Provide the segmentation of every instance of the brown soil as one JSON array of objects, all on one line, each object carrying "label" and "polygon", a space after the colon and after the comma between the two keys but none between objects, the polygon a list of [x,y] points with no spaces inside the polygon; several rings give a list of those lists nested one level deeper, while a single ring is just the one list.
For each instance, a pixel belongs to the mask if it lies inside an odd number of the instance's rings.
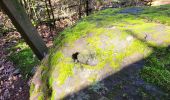
[{"label": "brown soil", "polygon": [[[15,39],[17,39],[21,36],[15,32],[10,32],[12,33],[9,33],[4,36],[0,37],[0,100],[28,100],[29,98],[29,86],[26,79],[25,81],[22,76],[18,70],[17,70],[15,65],[10,61],[7,58],[7,56],[10,54],[6,52],[7,47],[8,48],[16,42]],[[10,36],[12,37],[14,37],[16,38],[11,39],[11,41],[6,38]],[[18,36],[16,37],[14,36]]]}]

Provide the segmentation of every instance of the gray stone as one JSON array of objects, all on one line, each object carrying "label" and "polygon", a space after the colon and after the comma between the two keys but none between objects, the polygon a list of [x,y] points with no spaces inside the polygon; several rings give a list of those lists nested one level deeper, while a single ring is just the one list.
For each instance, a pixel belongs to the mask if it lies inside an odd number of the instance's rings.
[{"label": "gray stone", "polygon": [[18,69],[17,69],[12,73],[15,75],[16,75],[20,74],[20,70]]},{"label": "gray stone", "polygon": [[97,57],[95,53],[96,52],[88,51],[84,51],[79,53],[77,58],[80,63],[92,66],[96,66],[98,63]]}]

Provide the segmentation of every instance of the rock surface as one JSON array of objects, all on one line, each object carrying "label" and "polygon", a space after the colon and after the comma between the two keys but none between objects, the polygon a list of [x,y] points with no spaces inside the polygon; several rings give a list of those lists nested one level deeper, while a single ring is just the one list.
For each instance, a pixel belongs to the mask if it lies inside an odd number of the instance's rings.
[{"label": "rock surface", "polygon": [[[61,35],[65,38],[59,42],[62,44],[56,49],[46,58],[42,62],[33,79],[31,93],[31,99],[38,98],[44,100],[44,99],[59,100],[63,99],[74,100],[112,100],[133,99],[137,100],[150,99],[165,99],[169,98],[169,94],[157,87],[145,82],[140,76],[140,71],[144,66],[145,62],[143,61],[148,57],[154,52],[155,48],[163,46],[166,47],[170,44],[170,40],[168,36],[170,36],[170,26],[166,25],[169,24],[167,14],[163,15],[167,20],[164,22],[168,24],[161,24],[162,19],[160,23],[156,23],[153,17],[153,21],[148,20],[151,12],[147,12],[154,8],[134,8],[120,9],[107,9],[92,15],[86,18],[82,19],[77,25],[72,28],[65,30]],[[156,16],[158,20],[161,17]],[[136,12],[132,13],[129,12]]]},{"label": "rock surface", "polygon": [[79,63],[86,64],[92,66],[96,66],[98,63],[97,56],[96,58],[96,53],[91,51],[82,51],[84,52],[80,52],[78,55],[77,59]]}]

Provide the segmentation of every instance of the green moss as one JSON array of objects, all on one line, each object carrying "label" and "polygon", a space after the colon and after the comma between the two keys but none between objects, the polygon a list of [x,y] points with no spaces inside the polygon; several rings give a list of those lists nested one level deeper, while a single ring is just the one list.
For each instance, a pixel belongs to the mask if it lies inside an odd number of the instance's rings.
[{"label": "green moss", "polygon": [[[34,55],[32,51],[28,46],[29,45],[25,45],[27,44],[21,41],[20,43],[19,43],[15,46],[10,49],[10,51],[14,51],[8,58],[12,61],[13,61],[15,65],[16,65],[19,70],[20,68],[20,71],[24,77],[24,78],[28,78],[32,75],[32,71],[33,67],[35,67],[39,62],[38,58]],[[19,51],[16,50],[20,49],[19,50]]]},{"label": "green moss", "polygon": [[94,69],[97,70],[95,69],[100,69],[104,67],[107,63],[113,62],[113,55],[114,45],[106,47],[107,48],[103,48],[101,47],[103,44],[101,41],[100,35],[103,33],[99,33],[102,31],[95,31],[97,32],[96,34],[94,33],[95,36],[88,38],[87,37],[87,41],[91,49],[96,52],[99,64],[98,62],[97,66],[93,67],[86,65],[82,65],[86,68]]},{"label": "green moss", "polygon": [[56,67],[59,71],[59,73],[58,71],[59,75],[56,81],[58,82],[58,85],[60,85],[64,84],[65,80],[69,77],[73,75],[74,62],[73,64],[72,59],[68,58],[63,59],[61,62],[60,61]]},{"label": "green moss", "polygon": [[[156,19],[163,22],[164,19],[165,21],[166,19],[166,23],[169,23],[168,21],[167,11],[169,11],[169,6],[165,6],[164,9],[167,8],[167,10],[163,11],[160,8],[162,7],[152,7],[144,9],[144,11],[140,14],[137,16],[136,16],[129,14],[119,14],[118,12],[123,9],[114,9],[116,10],[110,9],[104,10],[100,12],[96,13],[91,16],[89,16],[86,18],[85,18],[74,27],[72,29],[70,28],[66,29],[65,31],[60,34],[61,36],[55,40],[55,44],[59,44],[60,43],[64,44],[65,43],[69,43],[71,44],[76,40],[81,37],[86,36],[89,32],[93,32],[95,29],[96,33],[98,33],[102,32],[104,27],[108,26],[113,25],[121,27],[130,26],[128,27],[133,28],[136,33],[142,32],[149,31],[152,26],[156,24],[152,23],[145,23],[144,19],[145,20],[150,20],[150,19],[154,20],[151,16],[157,17],[155,19]],[[162,18],[161,16],[167,17],[167,18]],[[160,15],[154,15],[154,13],[158,14]],[[61,40],[62,36],[63,38],[61,42]],[[160,14],[164,13],[163,14],[163,15]],[[100,32],[96,32],[98,31],[100,31]],[[101,26],[101,30],[100,28]],[[159,9],[161,10],[158,10]],[[118,19],[120,20],[117,20]]]},{"label": "green moss", "polygon": [[38,100],[44,100],[44,96],[43,95],[39,95],[41,96],[38,96]]},{"label": "green moss", "polygon": [[149,7],[143,8],[145,9],[140,16],[140,17],[148,19],[148,21],[150,21],[161,22],[159,23],[170,25],[170,16],[169,18],[170,13],[169,15],[170,9],[170,5],[163,5],[163,6]]},{"label": "green moss", "polygon": [[87,80],[90,81],[92,83],[96,82],[97,75],[95,75],[91,77]]},{"label": "green moss", "polygon": [[51,100],[55,100],[55,95],[56,95],[55,91],[52,91],[52,93]]},{"label": "green moss", "polygon": [[43,92],[39,90],[40,91],[33,91],[35,88],[33,84],[31,84],[31,88],[30,93],[31,94],[30,97],[33,97],[38,99],[39,100],[44,100],[44,97],[45,93],[43,93]]},{"label": "green moss", "polygon": [[29,89],[30,94],[32,94],[35,88],[35,85],[32,83],[30,86],[30,91]]},{"label": "green moss", "polygon": [[[79,38],[84,36],[87,35],[88,31],[92,29],[93,29],[93,28],[95,25],[86,21],[81,21],[83,22],[80,22],[74,27],[72,29],[68,28],[63,32],[62,32],[58,38],[54,41],[55,45],[57,45],[61,43],[62,44],[67,43],[71,44],[76,40]],[[63,38],[62,40],[60,39]]]},{"label": "green moss", "polygon": [[52,53],[50,57],[51,57],[50,64],[50,66],[56,66],[54,65],[58,64],[59,61],[64,58],[64,56],[62,52],[60,51],[59,51],[55,53]]},{"label": "green moss", "polygon": [[139,53],[144,54],[146,50],[150,50],[149,49],[146,44],[138,40],[134,40],[129,47],[126,48],[126,56],[133,55],[131,54]]},{"label": "green moss", "polygon": [[[56,81],[58,82],[58,85],[62,85],[65,81],[70,75],[73,75],[72,70],[74,66],[74,64],[72,60],[72,58],[68,58],[64,57],[63,53],[60,51],[57,52],[53,54],[51,54],[50,67],[50,68],[54,69],[50,71],[51,75],[50,74],[51,78],[50,76],[49,81],[50,86],[52,86],[53,82]],[[56,78],[57,77],[52,77],[54,71],[54,73],[58,72],[58,77]]]}]

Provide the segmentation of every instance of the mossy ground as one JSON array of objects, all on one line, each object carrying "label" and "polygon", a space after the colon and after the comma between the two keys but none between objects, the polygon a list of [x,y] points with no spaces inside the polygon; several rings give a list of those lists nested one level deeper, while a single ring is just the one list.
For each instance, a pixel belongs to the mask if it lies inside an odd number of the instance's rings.
[{"label": "mossy ground", "polygon": [[[89,76],[90,83],[94,83],[98,80],[96,77],[95,71],[97,73],[104,69],[106,66],[110,66],[114,72],[121,69],[123,65],[123,61],[127,58],[132,56],[136,54],[143,55],[143,57],[146,61],[144,69],[140,72],[143,79],[158,86],[162,88],[166,91],[169,91],[170,89],[165,87],[170,87],[170,71],[168,67],[170,62],[169,61],[169,52],[168,45],[170,44],[170,40],[168,36],[170,35],[169,29],[170,21],[170,5],[163,5],[165,6],[151,7],[143,7],[141,11],[135,14],[133,13],[119,13],[124,9],[107,9],[99,12],[80,20],[75,26],[67,28],[64,32],[60,33],[60,35],[55,41],[56,48],[52,50],[48,60],[47,68],[43,69],[42,73],[43,79],[44,84],[48,84],[48,88],[51,89],[51,93],[48,98],[50,98],[53,100],[57,98],[57,95],[59,98],[67,94],[61,90],[66,88],[64,87],[71,85],[66,82],[70,81],[79,75],[81,72],[75,73],[75,69],[76,71],[82,68],[89,71],[94,71],[91,77]],[[76,40],[85,40],[85,45],[81,45],[86,49],[95,52],[99,63],[95,66],[90,66],[85,64],[75,63],[71,57],[73,53],[78,52],[84,52],[75,44]],[[71,48],[66,50],[71,54],[67,54],[62,50],[65,48]],[[78,79],[74,85],[79,85],[81,79]],[[83,76],[85,76],[90,73],[87,73]],[[130,63],[134,63],[132,60]],[[61,96],[59,96],[59,92]]]},{"label": "mossy ground", "polygon": [[32,51],[26,43],[22,41],[19,42],[19,43],[14,46],[11,47],[9,51],[10,51],[14,52],[8,57],[11,61],[15,62],[14,63],[20,71],[21,73],[24,77],[26,79],[31,78],[29,77],[33,75],[33,70],[39,62],[38,58],[34,55]]}]

